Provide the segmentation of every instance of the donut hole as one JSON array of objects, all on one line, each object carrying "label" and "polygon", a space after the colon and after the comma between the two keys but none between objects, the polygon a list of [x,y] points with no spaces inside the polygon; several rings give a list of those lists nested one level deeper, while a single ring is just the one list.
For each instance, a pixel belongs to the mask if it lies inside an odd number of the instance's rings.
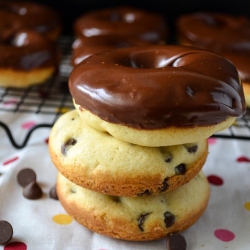
[{"label": "donut hole", "polygon": [[130,66],[134,68],[163,68],[167,66],[173,66],[172,63],[172,59],[166,56],[167,55],[162,55],[162,53],[158,53],[158,51],[150,51],[146,52],[135,52],[130,55]]}]

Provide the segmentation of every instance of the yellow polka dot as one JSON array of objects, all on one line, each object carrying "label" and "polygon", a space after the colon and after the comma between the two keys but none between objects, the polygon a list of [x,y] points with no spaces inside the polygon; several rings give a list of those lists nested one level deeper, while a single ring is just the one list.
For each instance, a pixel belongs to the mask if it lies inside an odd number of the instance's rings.
[{"label": "yellow polka dot", "polygon": [[58,224],[65,225],[70,224],[73,220],[69,215],[65,214],[58,214],[56,215],[52,218],[54,222]]},{"label": "yellow polka dot", "polygon": [[246,202],[244,205],[245,209],[246,209],[250,211],[250,202]]}]

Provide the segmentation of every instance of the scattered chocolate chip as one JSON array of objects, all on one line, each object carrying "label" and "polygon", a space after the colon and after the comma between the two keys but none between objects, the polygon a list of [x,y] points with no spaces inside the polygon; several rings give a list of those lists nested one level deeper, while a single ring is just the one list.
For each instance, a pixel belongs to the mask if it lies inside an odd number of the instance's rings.
[{"label": "scattered chocolate chip", "polygon": [[186,148],[189,153],[195,153],[197,151],[198,147],[198,145],[192,145],[194,146],[190,146]]},{"label": "scattered chocolate chip", "polygon": [[164,213],[164,219],[165,217],[164,221],[167,228],[171,227],[175,222],[175,216],[170,212],[168,211]]},{"label": "scattered chocolate chip", "polygon": [[151,212],[147,212],[149,213],[143,213],[139,216],[138,221],[138,226],[141,231],[144,231],[143,225],[146,218],[150,213],[151,215]]},{"label": "scattered chocolate chip", "polygon": [[165,178],[162,184],[162,186],[163,187],[159,188],[159,192],[163,192],[167,190],[169,188],[169,184],[167,183],[168,179],[169,178]]},{"label": "scattered chocolate chip", "polygon": [[0,245],[3,245],[7,243],[12,239],[13,233],[13,229],[10,223],[4,220],[1,220],[0,223]]},{"label": "scattered chocolate chip", "polygon": [[17,178],[18,183],[23,187],[27,186],[30,183],[34,181],[36,181],[36,174],[33,170],[29,168],[24,168],[26,169],[23,169],[18,173]]},{"label": "scattered chocolate chip", "polygon": [[77,141],[75,139],[71,138],[65,142],[61,147],[61,151],[63,155],[66,155],[67,149],[70,145],[71,146],[75,145]]},{"label": "scattered chocolate chip", "polygon": [[167,239],[167,249],[170,250],[186,250],[187,246],[186,240],[185,239],[181,234],[177,233],[172,235]]},{"label": "scattered chocolate chip", "polygon": [[171,156],[173,155],[169,155],[165,158],[165,162],[170,163],[171,162],[173,157]]},{"label": "scattered chocolate chip", "polygon": [[183,164],[179,164],[181,165],[176,166],[174,170],[175,170],[175,174],[178,175],[182,175],[186,173],[186,165],[182,163]]},{"label": "scattered chocolate chip", "polygon": [[50,198],[57,200],[58,200],[58,197],[56,189],[56,185],[54,186],[50,189],[50,190],[49,194]]},{"label": "scattered chocolate chip", "polygon": [[147,189],[148,190],[146,190],[143,192],[136,195],[138,196],[145,196],[153,194]]},{"label": "scattered chocolate chip", "polygon": [[25,186],[23,190],[23,194],[25,198],[33,200],[41,198],[43,194],[42,190],[38,184],[34,181]]}]

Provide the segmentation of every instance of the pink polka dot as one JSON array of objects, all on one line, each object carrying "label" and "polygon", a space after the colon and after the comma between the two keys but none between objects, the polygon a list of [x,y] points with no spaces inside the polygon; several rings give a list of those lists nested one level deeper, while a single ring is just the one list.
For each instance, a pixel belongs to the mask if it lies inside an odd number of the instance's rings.
[{"label": "pink polka dot", "polygon": [[13,99],[11,99],[13,100],[5,101],[2,103],[6,106],[12,105],[17,103],[17,100]]},{"label": "pink polka dot", "polygon": [[223,185],[223,183],[224,183],[222,178],[218,176],[214,175],[209,175],[207,178],[209,183],[217,186]]},{"label": "pink polka dot", "polygon": [[250,158],[244,156],[240,156],[242,157],[237,158],[237,162],[250,162]]},{"label": "pink polka dot", "polygon": [[4,166],[9,164],[19,159],[19,157],[14,157],[12,158],[7,160],[3,162],[3,164]]},{"label": "pink polka dot", "polygon": [[11,243],[10,243],[4,246],[4,250],[25,250],[27,249],[27,245],[25,243],[21,242],[13,242]]},{"label": "pink polka dot", "polygon": [[211,138],[213,137],[209,138],[208,137],[208,141],[209,145],[212,145],[217,143],[217,139],[215,138]]},{"label": "pink polka dot", "polygon": [[214,233],[215,237],[222,241],[227,242],[231,241],[235,238],[235,234],[232,232],[228,230],[224,229],[218,229],[214,231]]},{"label": "pink polka dot", "polygon": [[26,122],[21,125],[22,128],[25,129],[29,129],[35,126],[37,124],[35,122],[29,121],[30,122]]}]

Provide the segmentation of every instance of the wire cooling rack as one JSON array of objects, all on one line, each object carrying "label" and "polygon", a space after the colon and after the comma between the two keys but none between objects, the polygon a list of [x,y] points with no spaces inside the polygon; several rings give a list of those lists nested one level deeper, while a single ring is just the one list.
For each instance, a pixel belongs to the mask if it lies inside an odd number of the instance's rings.
[{"label": "wire cooling rack", "polygon": [[[51,128],[60,115],[74,108],[71,96],[68,89],[68,78],[72,69],[71,64],[71,47],[73,40],[71,37],[61,37],[59,40],[59,46],[62,52],[62,57],[57,76],[53,77],[43,84],[31,86],[25,89],[7,88],[0,88],[0,125],[5,131],[10,141],[15,148],[20,149],[25,147],[32,133],[39,128]],[[9,127],[1,119],[1,112],[24,113],[30,113],[51,115],[53,122],[49,123],[42,123],[35,126],[30,129],[25,137],[24,141],[20,145],[16,142]],[[214,134],[213,137],[231,139],[250,140],[250,110],[248,110],[244,116],[237,119],[235,123],[229,128],[219,133]],[[5,105],[9,103],[12,105]]]}]

